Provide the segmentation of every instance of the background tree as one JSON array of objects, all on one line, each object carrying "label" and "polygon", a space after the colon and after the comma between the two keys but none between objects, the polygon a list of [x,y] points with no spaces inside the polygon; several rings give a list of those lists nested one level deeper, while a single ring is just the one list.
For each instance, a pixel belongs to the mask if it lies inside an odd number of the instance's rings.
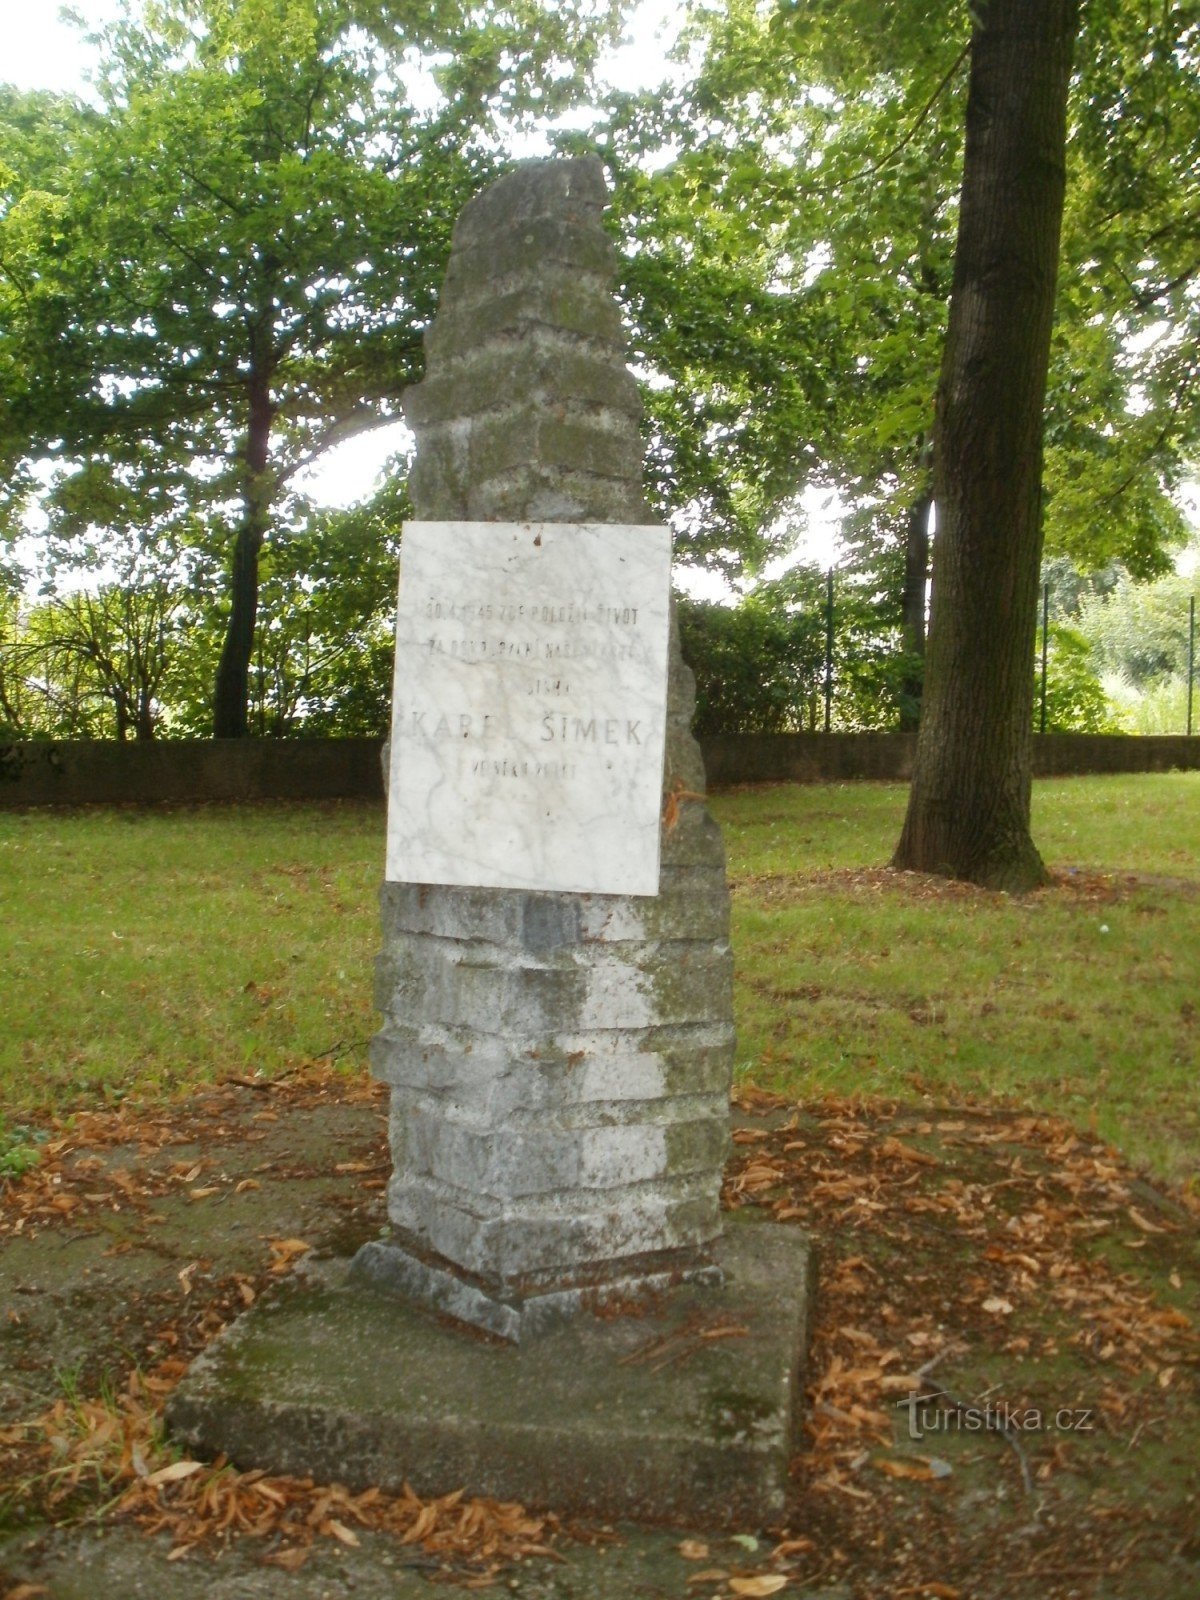
[{"label": "background tree", "polygon": [[0,740],[16,740],[30,737],[36,729],[30,705],[31,693],[18,656],[24,632],[24,620],[19,592],[8,588],[0,581]]},{"label": "background tree", "polygon": [[938,526],[925,689],[912,788],[894,865],[962,877],[995,888],[1024,889],[1043,881],[1045,871],[1030,834],[1032,662],[1042,541],[1042,431],[1065,183],[1066,107],[1078,13],[1077,0],[989,0],[973,31],[962,195],[950,314],[935,423],[933,480]]},{"label": "background tree", "polygon": [[[760,565],[801,526],[794,496],[805,483],[835,486],[851,510],[855,568],[875,583],[882,629],[900,629],[908,662],[900,719],[911,726],[918,708],[931,526],[934,400],[945,332],[960,181],[969,22],[967,9],[883,8],[863,0],[768,6],[738,1],[694,7],[682,50],[690,69],[666,100],[625,99],[614,106],[600,145],[618,172],[617,204],[628,247],[627,292],[653,382],[646,402],[661,495],[681,530],[684,559],[703,558],[718,526],[720,558],[736,570],[739,554]],[[1197,213],[1200,83],[1186,5],[1096,0],[1089,12],[1070,111],[1070,179],[1050,379],[1043,512],[1046,545],[1091,571],[1119,558],[1144,576],[1164,569],[1184,530],[1174,491],[1197,448],[1194,353],[1200,344],[1188,222]]]},{"label": "background tree", "polygon": [[67,515],[71,536],[87,521],[178,530],[181,542],[201,522],[204,542],[225,557],[224,636],[214,684],[214,731],[223,737],[245,733],[262,553],[278,522],[293,517],[297,475],[351,434],[395,418],[399,394],[421,373],[420,331],[431,317],[454,216],[498,161],[497,119],[535,97],[551,107],[578,83],[608,11],[515,2],[507,7],[409,6],[343,0],[147,0],[140,14],[104,31],[103,114],[87,127],[51,199],[10,241],[26,294],[9,348],[57,350],[70,398],[50,408],[34,386],[19,390],[5,425],[9,459],[52,458],[61,468],[50,511]]},{"label": "background tree", "polygon": [[385,735],[390,722],[396,588],[401,526],[409,511],[402,475],[385,473],[382,489],[371,501],[346,511],[323,511],[278,547],[266,576],[263,593],[264,625],[259,631],[251,677],[251,716],[256,732],[278,735]]},{"label": "background tree", "polygon": [[[876,7],[854,6],[852,19],[824,4],[768,10],[737,0],[732,5],[694,7],[684,49],[699,62],[688,79],[669,96],[625,97],[614,102],[600,145],[616,174],[615,214],[627,251],[625,288],[640,359],[651,377],[647,399],[651,472],[661,502],[672,508],[683,560],[753,571],[792,542],[802,522],[797,496],[808,483],[836,486],[846,498],[903,503],[924,493],[929,461],[921,439],[931,413],[932,378],[917,378],[923,349],[926,374],[934,371],[943,328],[952,237],[928,175],[954,159],[961,114],[926,116],[914,130],[926,75],[898,69]],[[865,27],[855,62],[836,45],[857,22]],[[946,54],[941,23],[927,42]]]},{"label": "background tree", "polygon": [[[1110,702],[1098,672],[1092,644],[1084,633],[1059,621],[1051,621],[1048,640],[1045,703],[1045,732],[1050,733],[1069,732],[1109,734],[1122,732],[1122,725]],[[1033,726],[1036,732],[1041,729],[1040,673],[1034,689]]]},{"label": "background tree", "polygon": [[185,679],[180,667],[191,649],[199,618],[196,590],[185,565],[169,550],[148,540],[133,545],[112,538],[90,542],[87,565],[75,565],[64,584],[56,571],[42,567],[40,594],[32,596],[25,573],[25,593],[13,592],[0,645],[0,701],[10,700],[9,721],[22,737],[153,739],[181,698]]},{"label": "background tree", "polygon": [[65,204],[64,187],[69,163],[90,122],[91,114],[68,97],[39,92],[29,93],[0,82],[0,541],[19,531],[20,517],[36,484],[28,448],[30,416],[39,408],[46,421],[64,414],[79,375],[71,372],[69,348],[45,340],[36,314],[39,274],[36,262],[44,247],[59,248],[58,219]]},{"label": "background tree", "polygon": [[132,588],[110,584],[93,594],[82,590],[42,606],[31,618],[26,649],[37,661],[49,694],[58,683],[74,682],[76,702],[90,697],[110,705],[116,740],[155,738],[164,679],[171,664],[170,638],[176,627],[181,598],[162,584]]}]

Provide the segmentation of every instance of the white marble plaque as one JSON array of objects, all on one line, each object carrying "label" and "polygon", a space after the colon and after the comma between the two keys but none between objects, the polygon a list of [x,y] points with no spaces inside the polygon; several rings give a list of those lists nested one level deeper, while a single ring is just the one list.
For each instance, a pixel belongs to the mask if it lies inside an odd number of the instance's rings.
[{"label": "white marble plaque", "polygon": [[397,621],[386,876],[392,881],[643,895],[657,895],[666,711],[671,536],[665,527],[512,523],[414,522],[404,527]]}]

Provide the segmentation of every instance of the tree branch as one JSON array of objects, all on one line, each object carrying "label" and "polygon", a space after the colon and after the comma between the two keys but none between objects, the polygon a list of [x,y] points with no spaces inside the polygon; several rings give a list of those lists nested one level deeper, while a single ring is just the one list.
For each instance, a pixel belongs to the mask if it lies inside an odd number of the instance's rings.
[{"label": "tree branch", "polygon": [[970,53],[972,43],[969,39],[922,108],[906,133],[892,149],[877,163],[849,177],[841,187],[874,175],[886,168],[912,141],[942,94],[949,85]]}]

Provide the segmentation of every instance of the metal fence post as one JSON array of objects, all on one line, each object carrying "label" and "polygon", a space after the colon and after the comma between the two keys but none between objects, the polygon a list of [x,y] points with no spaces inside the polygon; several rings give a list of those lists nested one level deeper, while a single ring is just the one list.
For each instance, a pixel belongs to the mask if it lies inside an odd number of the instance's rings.
[{"label": "metal fence post", "polygon": [[827,735],[831,730],[831,715],[834,627],[834,573],[831,567],[827,573],[826,632],[824,695],[824,731]]},{"label": "metal fence post", "polygon": [[1048,656],[1048,614],[1050,585],[1046,583],[1043,587],[1042,632],[1040,718],[1040,733],[1045,735],[1047,716],[1047,678]]}]

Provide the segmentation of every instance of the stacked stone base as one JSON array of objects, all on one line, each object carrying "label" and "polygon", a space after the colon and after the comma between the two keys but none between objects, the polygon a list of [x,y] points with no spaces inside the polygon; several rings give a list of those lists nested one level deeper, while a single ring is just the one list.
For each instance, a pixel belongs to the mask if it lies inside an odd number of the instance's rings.
[{"label": "stacked stone base", "polygon": [[688,1283],[717,1289],[724,1281],[723,1271],[714,1261],[697,1260],[693,1251],[661,1254],[593,1265],[592,1274],[575,1284],[558,1281],[552,1286],[510,1286],[469,1277],[451,1263],[425,1258],[393,1239],[363,1246],[353,1263],[349,1280],[395,1296],[435,1313],[518,1345],[545,1334],[557,1325],[585,1312],[601,1316],[646,1312],[668,1291]]},{"label": "stacked stone base", "polygon": [[384,953],[379,959],[377,1000],[386,1022],[373,1044],[373,1069],[391,1088],[392,1179],[387,1200],[394,1238],[364,1251],[355,1274],[506,1338],[518,1339],[582,1306],[605,1307],[686,1281],[716,1281],[708,1249],[720,1232],[719,1184],[728,1142],[728,1095],[734,1039],[727,1008],[732,971],[720,835],[703,807],[684,806],[671,830],[659,897],[536,894],[391,884],[383,888]]}]

